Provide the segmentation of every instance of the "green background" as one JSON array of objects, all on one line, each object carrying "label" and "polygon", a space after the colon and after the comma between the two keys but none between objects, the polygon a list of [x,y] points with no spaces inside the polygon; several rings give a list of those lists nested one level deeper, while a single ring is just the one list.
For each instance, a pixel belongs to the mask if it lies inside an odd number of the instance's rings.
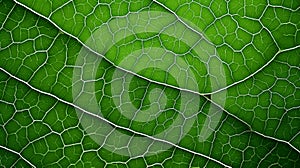
[{"label": "green background", "polygon": [[[144,167],[148,166],[159,167],[222,167],[226,165],[234,167],[266,167],[270,166],[295,167],[300,165],[300,36],[300,2],[295,0],[272,0],[242,1],[208,0],[200,1],[178,0],[172,1],[124,0],[106,1],[78,0],[73,1],[53,0],[17,1],[1,0],[0,5],[0,152],[0,165],[22,167],[93,167]],[[76,59],[84,43],[99,26],[119,16],[142,11],[159,11],[171,13],[195,24],[216,47],[225,69],[227,88],[227,96],[220,123],[209,138],[202,142],[198,141],[209,107],[214,105],[208,95],[200,96],[198,119],[184,138],[170,149],[150,156],[129,157],[119,155],[104,148],[94,141],[80,124],[80,116],[90,116],[84,111],[80,114],[75,110],[80,108],[73,103],[72,90],[72,76]],[[96,88],[104,92],[96,92],[100,105],[105,112],[104,118],[112,122],[121,131],[132,136],[143,136],[133,132],[153,135],[169,126],[177,113],[172,110],[167,111],[165,116],[160,116],[158,121],[146,123],[146,127],[140,127],[144,123],[132,122],[123,118],[115,108],[111,96],[109,83],[113,71],[119,69],[107,61],[103,61],[103,65],[98,71],[98,75],[101,80],[97,81]],[[140,74],[145,78],[135,77],[131,86],[133,90],[131,96],[132,103],[136,106],[146,106],[150,103],[138,101],[153,88],[164,88],[169,97],[167,106],[176,105],[178,90],[173,78],[166,80],[145,72]],[[172,37],[153,34],[141,34],[138,41],[133,37],[124,40],[125,45],[113,48],[104,58],[118,51],[131,52],[139,47],[141,41],[156,46],[163,46],[177,53],[185,53],[187,47]],[[201,62],[194,65],[200,73],[197,79],[206,81]],[[150,80],[160,82],[165,81],[176,88],[151,82]],[[101,118],[93,118],[91,125],[101,122]],[[192,58],[192,51],[186,55],[186,59]],[[97,53],[89,52],[97,57]],[[221,90],[213,94],[221,94]],[[209,88],[203,89],[209,93]]]}]

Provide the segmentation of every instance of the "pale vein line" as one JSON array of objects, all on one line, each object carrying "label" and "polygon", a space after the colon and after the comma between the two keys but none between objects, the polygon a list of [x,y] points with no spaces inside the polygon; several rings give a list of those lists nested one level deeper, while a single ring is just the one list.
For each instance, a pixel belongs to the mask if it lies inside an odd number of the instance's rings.
[{"label": "pale vein line", "polygon": [[1,72],[2,71],[12,78],[24,84],[31,89],[37,92],[51,97],[65,104],[73,107],[87,114],[97,118],[117,128],[128,131],[137,135],[143,136],[153,140],[165,143],[173,146],[184,151],[200,156],[213,161],[225,167],[231,167],[221,162],[220,161],[213,158],[205,155],[201,153],[196,152],[180,146],[178,145],[165,140],[153,137],[146,134],[135,131],[128,128],[117,125],[114,123],[102,117],[88,111],[74,104],[64,100],[60,98],[55,95],[43,91],[36,88],[32,86],[27,82],[13,75],[1,67],[0,68]]},{"label": "pale vein line", "polygon": [[[115,64],[115,63],[108,59],[103,55],[95,51],[85,44],[77,37],[70,33],[64,30],[53,21],[49,18],[45,16],[40,14],[34,10],[27,6],[21,3],[16,0],[14,0],[15,3],[23,7],[32,12],[38,16],[43,18],[50,22],[53,25],[59,30],[65,34],[73,38],[78,42],[85,48],[87,49],[94,54],[95,54],[103,58],[108,62],[117,68],[123,71],[143,79],[153,83],[166,86],[182,91],[190,92],[198,95],[203,96],[210,94],[215,94],[228,89],[251,78],[252,77],[257,74],[265,68],[280,54],[284,52],[291,51],[300,48],[300,45],[290,48],[281,50],[280,48],[275,55],[265,64],[257,70],[246,77],[240,80],[228,85],[225,87],[219,89],[212,92],[204,92],[200,93],[189,89],[181,88],[165,83],[152,80],[133,72],[123,68]],[[152,0],[157,3],[173,14],[178,20],[188,28],[194,32],[202,36],[202,34],[198,32],[188,25],[177,16],[176,13],[171,10],[164,5],[159,2],[158,3],[156,0]]]},{"label": "pale vein line", "polygon": [[298,137],[300,134],[300,130],[298,133],[293,136],[289,142],[295,141],[293,140]]},{"label": "pale vein line", "polygon": [[[277,53],[275,53],[273,57],[265,64],[257,70],[245,78],[239,81],[233,83],[227,86],[216,91],[212,92],[212,94],[217,93],[221,91],[223,91],[235,85],[236,84],[241,83],[247,80],[260,72],[266,67],[273,61],[274,61],[277,56],[282,53],[298,49],[299,47],[300,49],[300,45],[295,46],[290,48],[284,49],[280,49],[280,48],[277,43],[275,43],[278,49]],[[299,133],[300,135],[300,131],[288,141],[282,140],[271,136],[265,135],[257,131],[253,130],[252,129],[251,125],[250,125],[246,122],[238,117],[232,114],[222,107],[220,106],[216,103],[212,101],[209,102],[211,102],[215,105],[222,109],[231,116],[236,119],[248,126],[251,131],[263,137],[287,144],[299,153],[300,153],[300,150],[295,147],[291,144],[291,142]],[[262,26],[269,34],[273,40],[274,41],[275,41],[274,37],[273,37],[271,32],[263,25]],[[164,8],[176,15],[176,13],[171,10],[167,7],[162,4],[161,4]],[[267,10],[267,7],[266,7],[263,13]],[[273,5],[269,5],[267,6],[274,7]],[[154,0],[152,1],[156,1],[158,0]],[[300,9],[300,7],[296,9]],[[295,107],[298,108],[300,107]]]},{"label": "pale vein line", "polygon": [[71,37],[81,44],[82,46],[94,54],[101,57],[114,66],[119,69],[123,71],[138,77],[153,83],[166,86],[182,91],[184,91],[192,93],[203,96],[212,93],[200,93],[192,90],[181,88],[165,83],[152,80],[147,78],[143,76],[133,72],[120,67],[110,60],[101,54],[95,51],[82,42],[80,39],[70,33],[69,33],[61,28],[54,22],[51,19],[40,14],[29,7],[21,3],[16,0],[14,0],[14,2],[32,12],[38,16],[50,22],[55,27],[64,34],[65,34]]},{"label": "pale vein line", "polygon": [[[285,52],[300,48],[300,45],[297,45],[297,46],[282,50],[278,47],[279,49],[275,55],[265,64],[257,70],[248,76],[243,79],[226,86],[226,87],[220,89],[212,92],[210,93],[204,93],[207,94],[215,94],[222,91],[226,90],[231,87],[235,85],[243,82],[247,80],[263,70],[265,68],[280,54]],[[218,104],[204,96],[204,97],[212,103],[217,106],[224,111],[229,115],[247,125],[250,130],[255,133],[263,137],[274,140],[280,142],[286,143],[287,144],[299,153],[300,153],[300,150],[295,147],[289,142],[266,135],[263,134],[257,131],[253,130],[252,129],[251,125],[250,125],[246,122],[238,117],[232,114]],[[163,4],[157,1],[158,0],[153,0],[153,2],[157,3],[168,11],[172,13],[178,20],[188,28],[196,33],[198,33],[199,35],[203,35],[202,34],[195,30],[187,24],[179,17],[178,17],[176,13]],[[196,93],[196,94],[201,95],[201,94]],[[193,91],[192,91],[193,93],[195,92]],[[298,134],[300,132],[299,130]]]},{"label": "pale vein line", "polygon": [[0,28],[0,30],[3,29],[4,26],[7,20],[10,16],[13,11],[15,10],[16,5],[15,3],[9,12],[6,16],[6,17],[3,22]]},{"label": "pale vein line", "polygon": [[274,147],[266,154],[261,158],[260,157],[260,162],[259,160],[258,166],[269,156],[270,156],[277,147],[278,145],[278,143],[276,143]]},{"label": "pale vein line", "polygon": [[0,148],[4,149],[19,156],[21,158],[31,166],[33,167],[37,167],[34,165],[25,158],[19,153],[11,149],[4,146],[0,145]]},{"label": "pale vein line", "polygon": [[[15,3],[23,7],[32,12],[38,16],[45,19],[55,26],[56,28],[65,34],[73,38],[79,42],[80,44],[91,52],[101,57],[117,68],[123,71],[128,73],[139,77],[147,81],[157,84],[165,86],[182,91],[184,91],[196,94],[204,97],[209,101],[220,108],[221,109],[229,115],[234,118],[248,126],[251,131],[263,137],[288,144],[288,145],[294,149],[300,154],[300,150],[298,149],[288,142],[284,140],[279,139],[269,136],[263,134],[259,132],[252,129],[251,125],[250,125],[246,122],[238,117],[232,114],[218,104],[206,97],[207,94],[215,94],[215,93],[223,91],[236,84],[244,81],[252,77],[264,68],[276,58],[278,54],[296,49],[300,48],[300,45],[290,48],[282,50],[279,49],[279,50],[269,62],[263,66],[257,71],[253,73],[244,79],[227,86],[214,92],[210,93],[201,93],[193,91],[188,89],[180,88],[175,86],[160,82],[152,80],[140,75],[125,69],[116,65],[111,61],[104,56],[98,53],[87,46],[78,38],[70,33],[67,32],[61,28],[54,22],[49,18],[45,17],[45,16],[40,14],[29,7],[21,3],[16,0],[14,0]],[[169,9],[171,13],[177,17],[178,19],[178,16],[173,11]],[[186,24],[190,29],[194,30],[187,25]],[[156,0],[152,1],[156,2]],[[167,6],[166,9],[168,9]]]},{"label": "pale vein line", "polygon": [[[279,50],[277,52],[268,62],[254,72],[249,75],[246,77],[240,80],[228,85],[227,86],[214,91],[213,92],[205,93],[203,94],[213,94],[226,90],[235,85],[243,82],[247,80],[255,75],[261,71],[271,63],[277,56],[278,55],[284,52],[293,50],[299,48],[300,48],[300,45],[297,45],[297,46],[290,48],[282,50],[278,47]],[[154,2],[166,9],[166,10],[170,12],[183,24],[188,28],[194,32],[202,36],[204,34],[202,34],[195,30],[190,26],[183,21],[180,17],[178,17],[176,13],[170,9],[165,5],[160,2],[156,1],[158,0],[153,0],[153,2]],[[267,29],[268,33],[271,33],[268,31]],[[272,38],[274,40],[272,36],[270,35]],[[190,91],[193,92],[194,94],[194,91]]]}]

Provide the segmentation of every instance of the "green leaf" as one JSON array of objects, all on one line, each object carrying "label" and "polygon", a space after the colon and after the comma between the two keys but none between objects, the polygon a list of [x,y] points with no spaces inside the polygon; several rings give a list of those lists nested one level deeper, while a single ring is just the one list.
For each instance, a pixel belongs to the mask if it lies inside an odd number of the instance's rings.
[{"label": "green leaf", "polygon": [[69,166],[84,167],[148,167],[266,167],[270,166],[297,167],[300,163],[300,44],[299,36],[300,18],[299,1],[216,1],[118,1],[51,1],[39,0],[33,1],[1,1],[0,22],[0,150],[0,164],[5,167],[65,167]]}]

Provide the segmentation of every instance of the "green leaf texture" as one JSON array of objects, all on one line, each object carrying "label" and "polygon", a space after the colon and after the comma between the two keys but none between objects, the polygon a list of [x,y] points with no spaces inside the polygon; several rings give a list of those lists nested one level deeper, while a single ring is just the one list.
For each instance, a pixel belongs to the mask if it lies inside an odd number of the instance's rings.
[{"label": "green leaf texture", "polygon": [[[0,165],[6,167],[255,167],[300,167],[300,1],[292,0],[230,0],[168,0],[98,0],[33,0],[1,0],[0,7]],[[110,38],[119,38],[112,45],[107,47]]]}]

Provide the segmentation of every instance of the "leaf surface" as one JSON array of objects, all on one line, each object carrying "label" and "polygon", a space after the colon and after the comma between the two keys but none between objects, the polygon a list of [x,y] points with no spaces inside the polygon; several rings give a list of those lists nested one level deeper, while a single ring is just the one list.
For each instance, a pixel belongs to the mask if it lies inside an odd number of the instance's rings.
[{"label": "leaf surface", "polygon": [[[100,1],[37,1],[1,1],[2,9],[0,13],[0,71],[0,105],[1,109],[0,145],[4,154],[1,160],[13,160],[0,163],[5,166],[65,167],[70,165],[85,167],[121,166],[204,167],[265,167],[272,165],[286,167],[295,167],[300,164],[300,115],[299,111],[300,101],[300,66],[299,29],[300,17],[299,4],[295,1],[280,3],[269,1],[258,1],[250,3],[219,1],[180,1],[176,2],[164,1]],[[111,47],[104,50],[98,43],[103,41],[102,37],[111,37],[105,30],[107,24],[111,33],[124,38],[115,42]],[[157,26],[149,32],[141,32],[145,28],[140,23],[146,18],[145,24]],[[135,32],[124,36],[120,36],[129,29]],[[166,29],[161,32],[152,32],[161,27]],[[135,55],[144,55],[137,58],[143,61],[137,62]],[[154,17],[166,20],[157,22]],[[199,55],[198,43],[202,52]],[[181,34],[181,39],[176,39]]]}]

